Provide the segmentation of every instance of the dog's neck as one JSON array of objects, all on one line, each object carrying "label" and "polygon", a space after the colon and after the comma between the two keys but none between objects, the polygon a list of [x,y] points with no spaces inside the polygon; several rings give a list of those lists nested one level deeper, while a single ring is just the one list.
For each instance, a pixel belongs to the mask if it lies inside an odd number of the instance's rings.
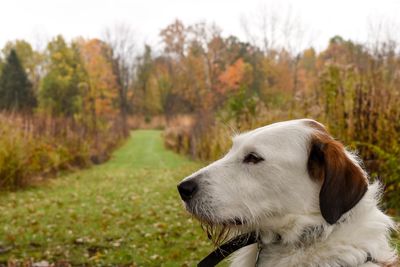
[{"label": "dog's neck", "polygon": [[[363,199],[348,213],[343,215],[341,219],[332,225],[328,224],[320,215],[316,213],[301,215],[297,214],[278,217],[270,219],[267,225],[263,225],[261,229],[265,229],[259,231],[261,252],[260,257],[261,264],[266,261],[268,264],[277,263],[277,266],[289,258],[302,262],[308,262],[313,260],[313,256],[315,252],[321,253],[327,256],[323,259],[328,262],[331,260],[339,259],[350,266],[356,266],[366,260],[367,255],[370,255],[375,259],[379,261],[389,261],[395,259],[395,253],[390,247],[388,240],[388,235],[389,231],[393,226],[393,222],[377,208],[377,199],[376,195],[379,189],[377,184],[372,186]],[[357,259],[357,265],[351,259]],[[299,254],[299,250],[305,252]],[[322,243],[324,246],[317,245]],[[304,258],[306,254],[308,258]]]},{"label": "dog's neck", "polygon": [[[268,219],[268,225],[263,226],[259,232],[261,245],[265,245],[272,244],[284,246],[294,246],[296,247],[309,245],[327,237],[332,231],[333,227],[326,223],[319,214],[305,215],[288,215]],[[338,225],[344,223],[345,219],[338,221]]]},{"label": "dog's neck", "polygon": [[298,247],[303,247],[311,245],[316,242],[324,236],[326,227],[321,224],[319,225],[315,225],[305,226],[301,233],[297,239],[290,238],[290,239],[285,238],[285,236],[277,232],[272,232],[272,231],[261,233],[260,234],[259,242],[261,246],[269,244],[281,245],[285,246],[290,245]]}]

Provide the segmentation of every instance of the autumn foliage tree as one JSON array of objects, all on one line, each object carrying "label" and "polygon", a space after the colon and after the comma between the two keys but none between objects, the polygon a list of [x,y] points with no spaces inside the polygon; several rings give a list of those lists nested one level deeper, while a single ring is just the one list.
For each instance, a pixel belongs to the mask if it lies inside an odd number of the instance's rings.
[{"label": "autumn foliage tree", "polygon": [[85,112],[89,112],[91,114],[93,121],[97,121],[97,118],[106,117],[115,117],[118,111],[117,107],[118,95],[118,85],[112,67],[112,63],[108,60],[107,55],[110,49],[106,44],[98,39],[94,39],[90,40],[81,40],[79,43],[79,49],[82,61],[86,74],[86,81],[81,86],[85,87],[85,92],[83,92],[84,102],[88,104],[85,108]]},{"label": "autumn foliage tree", "polygon": [[81,83],[86,80],[86,74],[80,57],[78,48],[76,44],[68,45],[62,36],[58,36],[48,44],[46,54],[47,52],[48,61],[46,65],[46,74],[41,81],[39,93],[40,105],[42,109],[47,110],[53,115],[60,116],[60,115],[69,117],[79,113],[82,109],[82,90]]}]

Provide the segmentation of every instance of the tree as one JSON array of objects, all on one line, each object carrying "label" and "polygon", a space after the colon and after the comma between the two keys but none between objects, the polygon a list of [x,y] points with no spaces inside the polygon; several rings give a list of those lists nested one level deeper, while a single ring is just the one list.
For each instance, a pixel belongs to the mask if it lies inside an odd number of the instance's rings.
[{"label": "tree", "polygon": [[138,57],[138,62],[136,71],[135,94],[135,98],[136,110],[139,110],[145,113],[149,112],[148,111],[146,100],[147,94],[149,92],[151,75],[153,71],[153,63],[151,47],[145,44],[145,50],[142,56]]},{"label": "tree", "polygon": [[215,97],[213,96],[217,90],[218,84],[218,76],[226,64],[228,64],[226,56],[226,47],[223,39],[221,35],[222,30],[215,24],[198,23],[187,28],[191,37],[189,54],[188,56],[190,69],[197,74],[197,80],[199,81],[204,80],[204,84],[198,84],[194,94],[197,95],[196,103],[200,97],[209,101],[202,101],[204,104],[203,109],[211,104],[214,108]]},{"label": "tree", "polygon": [[78,49],[76,45],[68,46],[63,37],[58,35],[54,40],[49,43],[47,49],[48,62],[47,69],[47,74],[42,80],[39,93],[39,98],[41,107],[50,111],[52,115],[57,115],[72,116],[80,112],[82,106],[81,102],[83,93],[80,85],[86,81],[86,74],[83,68]]},{"label": "tree", "polygon": [[116,101],[118,98],[118,87],[115,75],[113,74],[112,63],[106,56],[110,48],[107,44],[97,39],[93,39],[87,41],[83,40],[79,42],[81,58],[87,75],[87,84],[88,86],[84,101],[90,104],[89,109],[92,115],[93,122],[95,123],[97,117],[112,117],[116,112]]},{"label": "tree", "polygon": [[298,13],[293,10],[290,5],[275,5],[268,4],[264,5],[261,5],[255,13],[250,16],[244,16],[241,21],[243,29],[249,42],[254,46],[258,46],[267,54],[278,52],[282,50],[285,50],[292,55],[296,55],[300,53],[304,46],[308,44],[312,39],[311,33],[307,32],[303,24],[302,24]]},{"label": "tree", "polygon": [[16,40],[12,42],[7,42],[5,46],[2,50],[4,55],[9,55],[10,51],[14,49],[16,53],[21,62],[21,64],[26,72],[29,79],[32,84],[33,90],[36,94],[38,88],[42,70],[43,64],[43,55],[32,48],[31,44],[24,40]]},{"label": "tree", "polygon": [[171,54],[173,56],[181,57],[185,57],[186,46],[187,42],[187,29],[183,23],[179,20],[175,20],[175,21],[160,32],[160,35],[165,45],[164,52]]},{"label": "tree", "polygon": [[7,58],[1,73],[0,78],[0,109],[4,110],[13,111],[32,111],[36,104],[36,99],[32,89],[32,85],[28,79],[26,74],[16,53],[15,50],[11,50]]},{"label": "tree", "polygon": [[217,88],[218,76],[224,64],[222,57],[224,49],[224,43],[218,27],[214,25],[208,25],[204,23],[200,23],[186,27],[181,21],[176,20],[159,33],[163,41],[165,56],[167,60],[169,76],[173,85],[173,91],[167,99],[172,100],[171,96],[175,96],[174,105],[166,105],[176,107],[176,103],[180,102],[185,105],[184,110],[196,111],[213,110],[214,104],[214,99],[213,95]]},{"label": "tree", "polygon": [[127,124],[127,117],[130,107],[128,100],[128,92],[132,87],[134,79],[135,63],[135,48],[134,33],[131,27],[125,24],[115,25],[114,29],[107,29],[105,32],[105,41],[110,48],[109,58],[113,61],[113,71],[118,84],[119,104],[123,135],[127,136],[129,134]]}]

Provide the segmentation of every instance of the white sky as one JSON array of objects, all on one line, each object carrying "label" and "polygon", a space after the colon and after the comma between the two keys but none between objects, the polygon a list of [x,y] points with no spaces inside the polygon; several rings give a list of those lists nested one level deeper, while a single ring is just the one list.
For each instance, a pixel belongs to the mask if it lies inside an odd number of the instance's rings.
[{"label": "white sky", "polygon": [[142,43],[147,42],[153,45],[159,42],[158,34],[160,30],[177,18],[188,24],[204,20],[214,22],[222,28],[224,35],[233,34],[245,38],[240,22],[243,15],[251,19],[265,7],[274,7],[276,13],[284,15],[284,9],[290,8],[295,15],[299,17],[302,25],[312,34],[311,44],[319,49],[325,47],[330,37],[338,34],[346,38],[363,42],[368,38],[368,22],[390,21],[392,25],[398,25],[392,28],[392,33],[399,35],[393,37],[400,40],[400,0],[279,0],[144,0],[2,0],[0,4],[0,48],[9,40],[25,39],[31,42],[35,48],[41,46],[52,37],[60,33],[69,39],[79,36],[88,37],[100,37],[105,28],[123,22],[131,25],[136,30],[138,42]]}]

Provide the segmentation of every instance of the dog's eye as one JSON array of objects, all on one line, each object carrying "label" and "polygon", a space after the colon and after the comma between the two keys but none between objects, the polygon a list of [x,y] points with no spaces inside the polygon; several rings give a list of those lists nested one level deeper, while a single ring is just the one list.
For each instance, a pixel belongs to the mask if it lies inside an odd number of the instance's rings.
[{"label": "dog's eye", "polygon": [[247,154],[243,160],[243,163],[250,164],[248,163],[256,164],[264,160],[263,158],[253,152],[248,154]]}]

